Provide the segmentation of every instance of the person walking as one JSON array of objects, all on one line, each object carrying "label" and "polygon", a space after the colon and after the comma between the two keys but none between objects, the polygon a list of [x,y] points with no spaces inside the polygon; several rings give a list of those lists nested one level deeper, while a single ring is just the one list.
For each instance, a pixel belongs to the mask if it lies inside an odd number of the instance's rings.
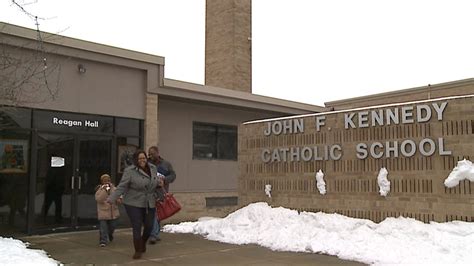
[{"label": "person walking", "polygon": [[146,244],[153,226],[156,211],[155,206],[156,199],[155,196],[155,191],[158,187],[163,185],[163,182],[158,179],[157,174],[157,170],[154,165],[147,162],[147,156],[144,150],[138,150],[134,153],[133,160],[133,165],[125,169],[121,180],[115,192],[112,193],[107,200],[110,203],[115,202],[123,194],[123,203],[132,226],[133,236],[133,241],[135,252],[132,258],[137,259],[141,258],[142,253],[146,252]]},{"label": "person walking", "polygon": [[[165,193],[168,193],[169,189],[169,184],[173,182],[176,178],[176,174],[173,168],[171,163],[163,159],[160,155],[159,150],[157,146],[150,147],[148,152],[149,158],[149,162],[157,167],[158,177],[162,180],[163,184],[163,189],[157,189],[157,196],[156,196],[159,200],[163,200]],[[159,221],[158,216],[156,216],[153,223],[153,228],[150,237],[149,244],[156,244],[156,242],[161,240],[159,236],[161,226]]]},{"label": "person walking", "polygon": [[120,215],[119,210],[117,204],[121,202],[121,200],[119,197],[116,202],[112,204],[106,202],[107,198],[110,194],[116,190],[116,188],[111,181],[111,177],[107,174],[103,174],[100,178],[100,183],[96,189],[95,197],[97,204],[97,211],[99,223],[99,243],[100,247],[104,247],[113,240],[113,234],[115,230],[117,220]]}]

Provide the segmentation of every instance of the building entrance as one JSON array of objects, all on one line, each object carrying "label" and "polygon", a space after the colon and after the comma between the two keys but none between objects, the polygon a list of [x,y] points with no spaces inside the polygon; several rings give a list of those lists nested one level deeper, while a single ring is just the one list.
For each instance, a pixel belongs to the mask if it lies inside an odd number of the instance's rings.
[{"label": "building entrance", "polygon": [[[138,119],[89,114],[11,107],[0,107],[0,234],[4,236],[12,236],[24,234],[36,234],[75,230],[92,229],[98,225],[96,212],[95,189],[102,174],[107,173],[111,176],[114,184],[119,184],[124,169],[132,163],[131,157],[136,150],[143,146],[143,121]],[[128,221],[125,215],[118,220],[118,226],[128,226]]]},{"label": "building entrance", "polygon": [[112,145],[113,137],[103,136],[39,133],[37,139],[37,171],[35,205],[35,216],[34,231],[39,232],[43,231],[74,230],[91,228],[97,225],[97,218],[95,196],[95,189],[99,183],[99,176],[105,173],[112,174]]}]

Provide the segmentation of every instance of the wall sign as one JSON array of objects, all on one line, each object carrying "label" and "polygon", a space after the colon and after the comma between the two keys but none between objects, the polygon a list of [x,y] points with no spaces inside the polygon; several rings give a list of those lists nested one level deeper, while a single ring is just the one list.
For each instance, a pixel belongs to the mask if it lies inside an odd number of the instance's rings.
[{"label": "wall sign", "polygon": [[68,132],[79,132],[83,131],[92,132],[113,133],[113,118],[111,117],[95,115],[71,113],[60,112],[54,111],[34,110],[33,115],[33,127],[40,129],[56,130]]},{"label": "wall sign", "polygon": [[[359,128],[382,127],[393,125],[426,123],[432,121],[442,121],[444,112],[448,105],[448,101],[442,102],[425,103],[413,106],[400,106],[383,108],[371,110],[352,111],[344,112],[343,118],[336,122],[340,125],[329,125],[325,115],[316,115],[314,119],[314,128],[309,128],[305,126],[305,118],[300,118],[267,122],[262,134],[268,137],[304,133],[306,129],[318,132],[324,130],[331,132],[331,126],[348,130],[354,130]],[[386,158],[411,157],[417,154],[428,157],[435,154],[443,156],[452,154],[452,151],[446,148],[444,138],[440,137],[430,138],[425,138],[420,139],[406,139],[386,141],[360,142],[355,144],[352,148],[355,152],[357,159],[365,159],[370,157],[375,159]],[[313,161],[340,160],[344,155],[344,151],[339,142],[331,144],[297,147],[289,147],[270,149],[263,149],[261,155],[262,161],[266,163],[276,162],[299,161]]]},{"label": "wall sign", "polygon": [[79,120],[74,120],[64,119],[56,117],[53,117],[52,120],[52,124],[55,125],[65,125],[69,127],[86,127],[99,128],[99,121],[97,120],[83,120],[85,121]]}]

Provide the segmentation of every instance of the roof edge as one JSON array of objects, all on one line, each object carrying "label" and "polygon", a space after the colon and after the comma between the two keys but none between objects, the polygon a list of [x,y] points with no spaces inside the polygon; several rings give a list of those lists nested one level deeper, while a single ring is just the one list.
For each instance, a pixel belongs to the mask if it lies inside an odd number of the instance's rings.
[{"label": "roof edge", "polygon": [[335,114],[353,112],[384,108],[388,108],[402,106],[434,102],[446,100],[453,100],[470,98],[474,98],[474,94],[468,94],[466,95],[462,95],[442,97],[435,98],[431,99],[411,101],[391,103],[392,104],[384,104],[368,106],[344,109],[332,111],[328,111],[315,114],[309,114],[286,116],[282,117],[262,119],[244,122],[244,125],[264,122],[268,122],[282,120],[302,118],[314,116],[319,116]]},{"label": "roof edge", "polygon": [[221,97],[229,99],[242,100],[252,102],[258,104],[262,104],[271,105],[289,108],[296,109],[307,112],[323,112],[328,110],[325,107],[291,101],[282,99],[259,95],[247,92],[239,91],[228,89],[193,83],[181,81],[170,79],[165,78],[163,87],[171,88],[190,92],[203,95],[208,95]]},{"label": "roof edge", "polygon": [[[83,40],[52,33],[41,31],[44,35],[42,39],[46,43],[58,45],[83,50],[130,59],[154,64],[165,65],[165,57],[154,55],[117,47]],[[3,22],[0,22],[0,33],[6,34],[31,40],[37,40],[37,31],[29,28]]]},{"label": "roof edge", "polygon": [[363,101],[369,101],[373,99],[388,97],[395,95],[398,96],[402,96],[406,94],[410,94],[420,92],[427,90],[434,91],[445,89],[447,87],[451,88],[461,86],[473,84],[474,86],[474,78],[465,79],[447,82],[435,84],[429,84],[425,86],[414,87],[412,88],[404,89],[369,95],[344,99],[340,100],[330,101],[324,103],[327,108],[333,105],[345,104]]}]

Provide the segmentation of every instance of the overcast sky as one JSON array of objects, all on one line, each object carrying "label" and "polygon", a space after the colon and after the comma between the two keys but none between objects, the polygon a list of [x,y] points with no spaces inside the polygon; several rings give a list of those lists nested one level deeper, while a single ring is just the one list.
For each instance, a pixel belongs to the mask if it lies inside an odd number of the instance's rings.
[{"label": "overcast sky", "polygon": [[[468,0],[309,0],[252,0],[252,31],[253,93],[321,105],[325,102],[335,100],[452,81],[474,77],[474,15],[474,1]],[[40,29],[46,31],[86,40],[163,56],[166,58],[165,77],[201,84],[204,80],[205,0],[97,0],[38,0],[34,4],[25,5],[25,9],[40,17]],[[34,22],[24,14],[8,0],[0,0],[0,21],[35,28]],[[16,0],[29,3],[34,0]]]}]

